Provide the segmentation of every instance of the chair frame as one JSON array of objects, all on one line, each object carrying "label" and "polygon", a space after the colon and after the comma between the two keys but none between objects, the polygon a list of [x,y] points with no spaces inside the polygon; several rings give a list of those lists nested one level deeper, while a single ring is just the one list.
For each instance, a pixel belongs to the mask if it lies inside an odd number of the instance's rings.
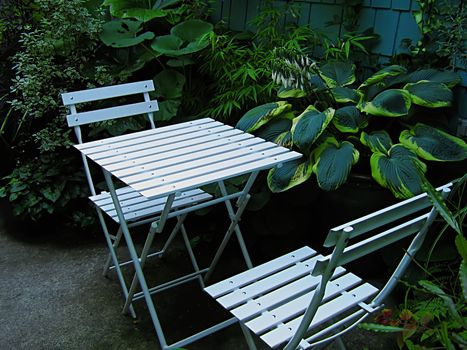
[{"label": "chair frame", "polygon": [[[235,315],[239,321],[257,332],[273,348],[286,343],[284,350],[305,349],[322,346],[336,339],[340,348],[345,348],[339,337],[354,328],[367,317],[383,306],[383,301],[393,290],[404,274],[411,261],[423,243],[429,228],[437,216],[437,211],[430,202],[427,194],[424,193],[362,217],[330,230],[324,243],[324,247],[333,248],[332,253],[324,257],[315,257],[314,266],[310,267],[309,274],[319,280],[310,294],[310,301],[303,309],[299,317],[291,315],[292,320],[283,321],[279,319],[275,325],[271,323],[268,330],[260,330],[254,325],[263,315],[272,312],[264,306],[264,310],[255,305],[257,295],[246,296],[242,299],[238,295],[247,294],[248,288],[266,281],[270,276],[279,275],[280,272],[272,271],[272,264],[280,259],[285,259],[286,255],[205,288],[207,292]],[[372,294],[377,294],[368,302],[357,302],[358,310],[351,314],[310,336],[304,339],[304,335],[312,329],[314,319],[331,284],[330,281],[341,266],[374,252],[411,235],[413,238],[408,248],[386,284],[379,292],[373,287],[366,299]],[[446,198],[453,184],[449,183],[437,189]],[[407,216],[416,214],[430,207],[429,212],[400,223]],[[290,304],[290,299],[286,299],[284,303],[269,307],[278,309],[279,305],[283,308]],[[258,294],[263,298],[270,290]],[[355,240],[360,237],[358,242],[349,244],[350,240]],[[370,236],[362,239],[362,234],[367,234]],[[245,311],[257,307],[256,311]],[[372,233],[384,228],[383,232]],[[289,298],[299,298],[297,295]],[[396,226],[388,228],[391,224]],[[279,288],[284,288],[282,284]]]}]

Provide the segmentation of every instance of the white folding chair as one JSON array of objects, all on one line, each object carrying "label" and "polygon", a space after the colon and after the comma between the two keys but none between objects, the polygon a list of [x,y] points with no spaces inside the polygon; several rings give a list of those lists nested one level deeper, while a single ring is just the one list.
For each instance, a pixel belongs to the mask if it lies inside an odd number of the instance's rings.
[{"label": "white folding chair", "polygon": [[[155,128],[153,113],[158,110],[157,101],[150,99],[149,92],[154,91],[154,85],[152,80],[144,81],[77,91],[61,94],[64,105],[68,107],[70,113],[67,117],[68,125],[74,129],[79,144],[83,143],[81,127],[83,125],[126,117],[146,115],[151,129]],[[110,235],[103,213],[119,224],[119,219],[109,192],[97,193],[92,177],[88,161],[85,155],[81,153],[85,172],[91,194],[90,199],[96,207],[98,217],[103,230],[109,251],[109,255],[104,267],[104,276],[111,270],[115,270],[125,298],[124,312],[130,312],[132,317],[136,317],[135,312],[131,304],[137,285],[137,280],[135,275],[129,288],[120,267],[132,264],[132,260],[120,262],[116,253],[122,237],[121,225],[116,235]],[[119,202],[124,209],[124,217],[129,228],[158,221],[163,211],[167,198],[160,198],[149,200],[127,186],[116,190]],[[154,237],[159,231],[156,224],[151,226],[140,256],[141,265],[142,267],[148,257],[161,256],[166,250],[178,232],[181,232],[185,246],[198,279],[203,284],[198,265],[189,242],[184,224],[186,214],[177,216],[177,223],[162,249],[158,252],[148,254]],[[181,192],[174,200],[171,208],[174,210],[198,204],[213,197],[200,189]],[[100,101],[124,97],[141,93],[143,102],[139,102],[93,110],[89,111],[89,104],[94,103],[97,107]],[[86,104],[87,111],[78,112],[76,107],[81,104]]]},{"label": "white folding chair", "polygon": [[[223,307],[231,312],[240,322],[272,348],[285,345],[285,350],[321,347],[334,339],[341,348],[345,348],[340,336],[352,329],[369,315],[383,306],[383,300],[394,288],[423,242],[429,228],[438,214],[425,193],[417,196],[360,218],[330,230],[324,243],[324,247],[333,247],[332,253],[326,256],[317,254],[314,250],[306,246],[244,272],[205,288],[206,292],[218,301]],[[412,235],[413,238],[397,267],[381,291],[341,266]],[[452,185],[448,184],[437,189],[446,197]]]}]

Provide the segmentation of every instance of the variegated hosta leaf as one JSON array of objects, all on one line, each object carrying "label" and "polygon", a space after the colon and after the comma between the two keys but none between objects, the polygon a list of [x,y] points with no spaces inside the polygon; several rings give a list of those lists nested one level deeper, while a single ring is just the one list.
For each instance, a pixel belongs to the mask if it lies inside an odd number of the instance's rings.
[{"label": "variegated hosta leaf", "polygon": [[359,92],[356,90],[344,87],[336,87],[331,90],[335,100],[338,103],[346,103],[350,102],[357,103],[359,102],[361,96]]},{"label": "variegated hosta leaf", "polygon": [[305,111],[293,120],[293,124],[291,129],[293,141],[303,152],[307,153],[314,142],[325,129],[333,117],[335,109],[329,108],[322,112],[318,111],[312,104]]},{"label": "variegated hosta leaf", "polygon": [[319,90],[327,88],[326,84],[321,77],[320,77],[316,74],[314,74],[309,76],[309,80],[308,84],[309,84],[311,90]]},{"label": "variegated hosta leaf", "polygon": [[287,87],[281,86],[278,91],[277,96],[280,98],[298,98],[303,97],[307,95],[305,91],[291,87]]},{"label": "variegated hosta leaf", "polygon": [[268,103],[255,107],[242,116],[235,127],[246,132],[250,132],[254,131],[273,118],[278,116],[284,112],[290,110],[291,105],[285,101],[280,101],[278,102]]},{"label": "variegated hosta leaf", "polygon": [[316,175],[319,187],[327,191],[335,190],[345,183],[353,165],[359,160],[359,152],[355,148],[353,144],[347,141],[340,143],[333,137],[330,137],[318,147],[315,150],[312,155],[315,160],[313,171]]},{"label": "variegated hosta leaf", "polygon": [[300,184],[307,180],[311,176],[312,172],[312,164],[309,158],[302,158],[294,160],[285,163],[280,167],[276,167],[270,170],[268,174],[267,179],[268,185],[271,191],[275,193],[284,191]]},{"label": "variegated hosta leaf", "polygon": [[392,146],[387,154],[379,152],[375,152],[371,157],[370,161],[372,176],[380,185],[390,190],[396,198],[404,199],[409,198],[422,192],[422,180],[419,172],[426,173],[426,166],[423,162],[419,160],[414,152],[400,144],[397,144]]},{"label": "variegated hosta leaf", "polygon": [[255,135],[268,141],[274,141],[282,134],[290,130],[292,124],[292,120],[283,118],[278,118],[272,120],[259,128],[255,133]]},{"label": "variegated hosta leaf", "polygon": [[380,116],[395,117],[407,115],[408,112],[411,106],[411,97],[409,92],[405,90],[397,89],[389,89],[378,94],[372,101],[362,104],[361,111],[376,116]]},{"label": "variegated hosta leaf", "polygon": [[460,76],[456,72],[450,71],[442,71],[434,69],[423,69],[410,73],[407,78],[405,82],[412,83],[416,83],[420,81],[427,81],[437,83],[442,83],[451,88],[458,84],[461,80]]},{"label": "variegated hosta leaf", "polygon": [[273,141],[277,144],[284,147],[291,148],[292,148],[293,144],[292,135],[291,131],[286,131],[277,136],[277,138]]},{"label": "variegated hosta leaf", "polygon": [[369,134],[363,131],[360,138],[361,143],[370,148],[371,152],[379,152],[387,154],[392,145],[392,141],[388,133],[382,129],[378,131],[374,131]]},{"label": "variegated hosta leaf", "polygon": [[364,81],[360,86],[359,89],[363,87],[372,85],[381,81],[387,77],[392,76],[397,76],[403,74],[404,74],[408,71],[403,67],[398,65],[393,65],[384,68],[375,73]]},{"label": "variegated hosta leaf", "polygon": [[406,90],[410,93],[413,103],[422,106],[432,108],[445,107],[450,106],[453,100],[453,93],[445,84],[425,81],[421,81],[417,83],[410,83],[405,85],[404,88]]},{"label": "variegated hosta leaf", "polygon": [[399,139],[401,143],[408,148],[413,150],[423,159],[435,161],[460,161],[467,158],[467,145],[463,140],[438,129],[418,122],[411,130],[404,130],[400,135]]},{"label": "variegated hosta leaf", "polygon": [[340,86],[340,87],[352,84],[356,80],[355,73],[355,65],[349,62],[334,61],[326,64],[320,69],[322,77],[325,81],[328,87],[335,87]]},{"label": "variegated hosta leaf", "polygon": [[346,133],[356,133],[362,128],[367,127],[368,123],[366,116],[362,115],[358,109],[354,106],[346,106],[336,110],[332,121],[335,127],[340,131]]}]

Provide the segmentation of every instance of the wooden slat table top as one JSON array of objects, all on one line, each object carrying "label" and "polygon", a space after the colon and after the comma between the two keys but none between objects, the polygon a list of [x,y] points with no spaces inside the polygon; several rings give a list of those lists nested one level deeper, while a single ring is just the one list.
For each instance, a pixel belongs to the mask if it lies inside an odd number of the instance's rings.
[{"label": "wooden slat table top", "polygon": [[132,188],[148,198],[164,196],[255,171],[271,168],[281,163],[300,158],[301,154],[249,134],[209,118],[205,118],[158,128],[76,145],[77,149]]}]

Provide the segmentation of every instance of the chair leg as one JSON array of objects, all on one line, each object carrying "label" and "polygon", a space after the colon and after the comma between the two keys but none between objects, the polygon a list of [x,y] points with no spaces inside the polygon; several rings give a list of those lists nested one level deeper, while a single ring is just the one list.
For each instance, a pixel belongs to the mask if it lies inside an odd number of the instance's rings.
[{"label": "chair leg", "polygon": [[337,337],[339,338],[336,338],[335,342],[337,346],[340,350],[346,350],[345,344],[344,343],[341,337]]},{"label": "chair leg", "polygon": [[[191,261],[193,267],[195,271],[195,272],[199,273],[200,271],[196,258],[193,251],[184,225],[182,223],[181,227],[181,231],[184,242]],[[201,275],[198,275],[198,280],[201,288],[204,289],[205,285]]]},{"label": "chair leg", "polygon": [[[157,223],[152,223],[146,240],[141,253],[140,258],[140,263],[141,269],[143,269],[151,246],[156,232],[157,232]],[[135,273],[133,278],[124,307],[123,308],[122,313],[126,314],[129,310],[132,304],[132,300],[138,283],[138,279]]]},{"label": "chair leg", "polygon": [[[112,256],[109,252],[105,265],[104,264],[103,275],[104,277],[108,277],[108,274],[110,271],[111,266],[112,262]],[[113,245],[114,252],[117,249],[120,243],[122,236],[122,232],[121,227],[120,225],[116,236]]]},{"label": "chair leg", "polygon": [[[115,266],[116,273],[123,292],[125,300],[129,299],[128,298],[128,290],[121,270],[119,264],[115,251],[113,248],[113,243],[110,237],[106,223],[101,210],[97,208],[96,209],[101,226],[102,227],[111,258],[112,261]],[[136,314],[132,305],[131,305],[129,309],[130,314],[132,318],[136,318]]]},{"label": "chair leg", "polygon": [[244,336],[248,346],[249,350],[257,350],[256,344],[255,343],[250,331],[246,326],[241,323],[239,323]]}]

